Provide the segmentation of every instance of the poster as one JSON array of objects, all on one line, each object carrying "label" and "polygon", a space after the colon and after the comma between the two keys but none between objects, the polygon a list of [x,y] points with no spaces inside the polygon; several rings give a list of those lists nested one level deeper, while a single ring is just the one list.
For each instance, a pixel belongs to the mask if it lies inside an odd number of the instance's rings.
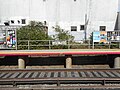
[{"label": "poster", "polygon": [[98,31],[94,32],[93,33],[93,42],[100,42],[100,32]]},{"label": "poster", "polygon": [[113,41],[120,42],[120,31],[108,31],[107,33],[107,37],[108,41],[115,42]]},{"label": "poster", "polygon": [[96,31],[94,32],[93,33],[93,42],[106,43],[107,41],[107,32],[105,31]]},{"label": "poster", "polygon": [[101,31],[100,34],[100,43],[106,43],[107,41],[107,32],[105,31]]},{"label": "poster", "polygon": [[15,30],[8,30],[7,32],[6,39],[7,47],[10,48],[15,48],[16,44],[16,43]]},{"label": "poster", "polygon": [[16,34],[15,30],[1,30],[0,33],[0,49],[12,49],[16,48]]}]

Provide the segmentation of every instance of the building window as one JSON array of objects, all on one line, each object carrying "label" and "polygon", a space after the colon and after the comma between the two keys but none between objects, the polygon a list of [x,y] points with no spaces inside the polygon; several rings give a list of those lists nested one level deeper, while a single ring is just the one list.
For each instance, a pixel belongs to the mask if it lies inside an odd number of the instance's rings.
[{"label": "building window", "polygon": [[22,19],[22,24],[26,24],[26,19]]},{"label": "building window", "polygon": [[77,31],[77,26],[71,26],[71,31]]},{"label": "building window", "polygon": [[85,25],[80,25],[80,30],[85,30]]},{"label": "building window", "polygon": [[44,3],[46,0],[43,0]]},{"label": "building window", "polygon": [[18,24],[20,24],[20,21],[18,19]]},{"label": "building window", "polygon": [[76,2],[76,0],[73,1]]},{"label": "building window", "polygon": [[100,31],[106,31],[106,26],[100,26]]},{"label": "building window", "polygon": [[11,20],[11,23],[14,24],[14,20]]},{"label": "building window", "polygon": [[4,22],[5,27],[6,26],[9,26],[9,22]]}]

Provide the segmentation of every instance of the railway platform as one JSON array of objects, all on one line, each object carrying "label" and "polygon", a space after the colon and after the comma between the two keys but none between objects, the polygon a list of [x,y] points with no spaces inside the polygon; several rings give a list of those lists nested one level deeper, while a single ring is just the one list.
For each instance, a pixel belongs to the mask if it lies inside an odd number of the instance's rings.
[{"label": "railway platform", "polygon": [[118,49],[57,49],[55,50],[1,50],[0,53],[1,58],[3,56],[17,56],[19,57],[18,62],[19,69],[24,69],[25,67],[25,57],[38,56],[40,57],[45,56],[49,56],[47,57],[54,56],[66,56],[66,68],[72,68],[72,56],[75,55],[79,55],[77,56],[82,55],[87,55],[89,58],[89,55],[108,55],[115,56],[114,61],[114,68],[120,68],[120,50]]}]

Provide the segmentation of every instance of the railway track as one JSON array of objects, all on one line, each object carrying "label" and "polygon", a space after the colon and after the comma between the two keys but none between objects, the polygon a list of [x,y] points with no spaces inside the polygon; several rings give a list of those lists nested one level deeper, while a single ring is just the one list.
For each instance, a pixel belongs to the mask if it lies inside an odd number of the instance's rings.
[{"label": "railway track", "polygon": [[36,89],[56,89],[69,89],[67,88],[74,89],[78,89],[78,88],[82,90],[86,89],[91,90],[91,88],[93,88],[92,90],[103,90],[111,90],[120,89],[120,84],[119,86],[120,80],[120,70],[118,69],[33,69],[31,70],[0,70],[0,90],[5,89],[9,89],[11,88],[16,90],[17,89],[21,89],[21,90],[26,88],[31,90]]}]

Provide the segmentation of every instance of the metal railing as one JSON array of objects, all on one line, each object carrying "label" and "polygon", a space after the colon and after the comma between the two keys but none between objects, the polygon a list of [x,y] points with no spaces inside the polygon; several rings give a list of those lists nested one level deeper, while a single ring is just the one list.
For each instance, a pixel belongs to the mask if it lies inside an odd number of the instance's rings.
[{"label": "metal railing", "polygon": [[17,50],[34,50],[47,49],[113,49],[120,48],[120,43],[116,43],[118,42],[114,43],[100,44],[94,44],[94,48],[93,48],[93,44],[89,43],[91,42],[85,43],[84,43],[80,41],[64,41],[50,40],[18,40],[17,46]]}]

